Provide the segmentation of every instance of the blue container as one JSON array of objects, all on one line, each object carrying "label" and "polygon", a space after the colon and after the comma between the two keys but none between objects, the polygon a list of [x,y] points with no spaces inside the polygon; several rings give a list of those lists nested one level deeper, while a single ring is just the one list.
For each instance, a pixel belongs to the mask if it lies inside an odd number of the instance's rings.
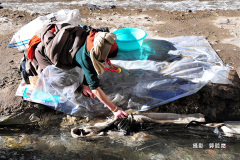
[{"label": "blue container", "polygon": [[131,51],[139,49],[142,45],[144,37],[145,39],[147,35],[147,34],[144,30],[137,28],[124,28],[115,31],[112,33],[115,33],[117,37],[116,42],[118,46],[119,50],[126,51]]},{"label": "blue container", "polygon": [[23,97],[29,99],[36,100],[44,102],[48,102],[59,103],[60,99],[60,95],[51,95],[50,93],[41,91],[36,91],[34,95],[32,95],[32,91],[30,91],[32,90],[28,91],[28,88],[25,88],[23,95]]}]

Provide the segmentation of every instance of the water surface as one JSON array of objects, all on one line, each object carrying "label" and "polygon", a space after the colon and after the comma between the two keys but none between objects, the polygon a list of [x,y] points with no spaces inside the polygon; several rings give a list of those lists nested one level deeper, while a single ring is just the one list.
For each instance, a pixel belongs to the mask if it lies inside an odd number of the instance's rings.
[{"label": "water surface", "polygon": [[155,160],[176,159],[190,160],[201,159],[209,160],[216,159],[240,159],[240,152],[239,139],[231,138],[220,138],[216,135],[212,134],[201,134],[191,133],[185,130],[176,128],[174,129],[170,127],[157,127],[153,130],[143,131],[136,133],[131,136],[125,136],[120,132],[115,132],[111,135],[97,138],[89,138],[75,139],[71,137],[70,132],[71,127],[62,129],[54,128],[45,130],[27,129],[23,132],[10,130],[6,128],[0,131],[0,159],[39,159],[46,160],[59,159],[63,160],[78,159],[125,159],[134,160],[157,159]]}]

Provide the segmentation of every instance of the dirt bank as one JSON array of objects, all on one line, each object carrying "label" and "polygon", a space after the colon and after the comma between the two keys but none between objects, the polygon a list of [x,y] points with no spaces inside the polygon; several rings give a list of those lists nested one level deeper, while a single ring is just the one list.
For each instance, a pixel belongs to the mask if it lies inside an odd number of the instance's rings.
[{"label": "dirt bank", "polygon": [[[79,8],[82,18],[82,23],[90,25],[93,27],[108,27],[112,30],[124,27],[139,27],[145,29],[148,33],[148,38],[161,37],[192,36],[205,36],[215,50],[219,55],[225,64],[234,67],[239,66],[240,50],[239,46],[240,36],[239,28],[240,11],[222,11],[218,10],[198,11],[197,13],[187,12],[173,12],[150,10],[152,11],[144,11],[140,9],[131,10],[118,8],[93,11],[88,10],[86,5]],[[25,12],[5,10],[4,8],[0,10],[0,53],[1,65],[0,76],[0,99],[1,115],[9,115],[22,112],[28,108],[33,108],[33,106],[23,102],[21,97],[15,97],[16,90],[22,78],[19,69],[19,64],[23,54],[14,49],[6,48],[15,32],[25,24],[36,18],[38,14],[31,15]],[[229,77],[235,85],[225,85],[209,84],[197,93],[193,95],[183,98],[171,103],[159,107],[153,110],[163,112],[186,113],[194,113],[199,112],[205,114],[210,121],[235,120],[240,120],[240,81],[235,71],[232,71]]]}]

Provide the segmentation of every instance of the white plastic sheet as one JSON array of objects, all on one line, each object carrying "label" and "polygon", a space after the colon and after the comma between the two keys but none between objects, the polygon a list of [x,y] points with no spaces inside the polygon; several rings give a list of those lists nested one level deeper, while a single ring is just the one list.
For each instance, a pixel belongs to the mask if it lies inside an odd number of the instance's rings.
[{"label": "white plastic sheet", "polygon": [[[143,45],[140,50],[127,52],[119,51],[118,55],[112,61],[112,63],[122,68],[122,73],[113,73],[105,71],[103,75],[99,76],[100,80],[100,86],[107,95],[116,105],[125,109],[130,109],[144,111],[195,93],[210,81],[214,83],[231,84],[231,82],[227,79],[229,68],[225,66],[217,54],[204,37],[188,36],[184,37],[178,37],[163,39],[148,39],[143,42]],[[38,85],[43,87],[37,90],[46,93],[58,93],[60,100],[53,105],[49,105],[55,109],[61,111],[77,116],[94,116],[110,112],[98,99],[91,99],[82,95],[81,91],[75,92],[77,86],[81,83],[81,79],[77,76],[71,76],[71,72],[75,73],[76,68],[67,72],[61,69],[57,69],[53,66],[48,66],[43,72],[38,82]],[[58,83],[57,81],[67,78],[75,87],[69,89],[69,85],[64,86],[63,83]],[[50,72],[55,76],[51,77],[50,74],[45,74]],[[58,79],[52,79],[56,76],[60,76]],[[41,103],[48,105],[43,100]],[[47,87],[49,86],[53,86],[53,83],[55,87]]]},{"label": "white plastic sheet", "polygon": [[53,13],[43,16],[41,16],[35,19],[26,25],[22,27],[19,31],[15,33],[10,42],[8,47],[12,48],[16,48],[20,51],[23,51],[27,49],[28,48],[28,44],[31,38],[35,35],[37,31],[50,22],[55,19],[57,22],[58,23],[69,23],[73,25],[78,25],[81,21],[81,15],[78,9],[72,10],[65,9],[57,12]]}]

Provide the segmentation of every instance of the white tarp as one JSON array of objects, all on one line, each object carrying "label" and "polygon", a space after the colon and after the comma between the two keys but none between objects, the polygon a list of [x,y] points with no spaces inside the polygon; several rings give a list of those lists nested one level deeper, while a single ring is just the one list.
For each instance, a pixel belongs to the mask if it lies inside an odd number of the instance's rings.
[{"label": "white tarp", "polygon": [[[230,68],[225,66],[217,54],[204,37],[190,36],[179,37],[155,39],[148,39],[144,40],[143,45],[139,50],[128,52],[119,51],[118,55],[110,62],[122,68],[122,73],[113,73],[105,71],[103,75],[99,76],[100,80],[100,86],[107,95],[116,105],[125,109],[130,109],[144,111],[195,93],[210,81],[214,83],[227,84],[232,84],[227,78]],[[27,87],[21,84],[16,95],[24,96],[26,99],[51,106],[55,109],[61,111],[77,116],[93,116],[106,113],[109,110],[97,99],[91,99],[82,95],[81,91],[76,91],[76,89],[82,81],[82,69],[76,68],[67,72],[50,65],[44,70],[37,83],[38,87],[30,93],[26,93]],[[43,98],[36,97],[40,93],[49,95]]]}]

